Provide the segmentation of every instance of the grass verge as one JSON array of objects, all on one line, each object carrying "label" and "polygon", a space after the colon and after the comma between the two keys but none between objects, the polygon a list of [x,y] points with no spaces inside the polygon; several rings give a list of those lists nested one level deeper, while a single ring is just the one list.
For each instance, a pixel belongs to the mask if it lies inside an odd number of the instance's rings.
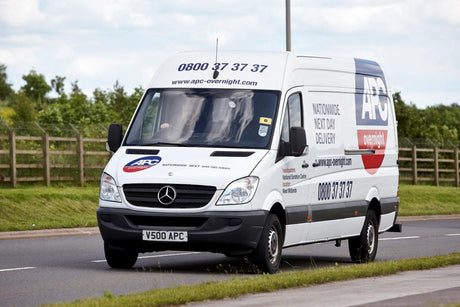
[{"label": "grass verge", "polygon": [[[95,186],[89,186],[84,188],[70,187],[23,187],[15,189],[5,188],[0,188],[0,231],[8,231],[42,229],[97,226],[95,211],[98,206],[98,200],[99,188]],[[460,214],[460,206],[457,202],[460,198],[460,188],[447,187],[400,185],[400,197],[401,203],[399,215],[404,216]]]},{"label": "grass verge", "polygon": [[399,215],[404,216],[431,215],[439,215],[460,214],[460,206],[459,202],[460,196],[460,188],[439,186],[439,187],[434,186],[412,185],[400,185],[400,208]]},{"label": "grass verge", "polygon": [[82,188],[72,187],[61,188],[51,187],[26,187],[15,189],[0,189],[0,231],[8,231],[61,228],[97,226],[97,224],[95,212],[98,206],[99,187],[86,187]]},{"label": "grass verge", "polygon": [[289,288],[311,286],[330,282],[369,277],[383,276],[407,271],[433,269],[450,265],[460,264],[460,253],[453,253],[448,255],[408,259],[384,262],[377,262],[365,264],[323,268],[312,270],[286,272],[273,275],[260,275],[217,282],[213,281],[189,286],[180,286],[172,288],[152,290],[143,293],[120,296],[115,296],[106,291],[104,298],[90,299],[68,303],[57,304],[49,306],[157,306],[178,305],[193,302],[233,298],[246,294],[268,292]]}]

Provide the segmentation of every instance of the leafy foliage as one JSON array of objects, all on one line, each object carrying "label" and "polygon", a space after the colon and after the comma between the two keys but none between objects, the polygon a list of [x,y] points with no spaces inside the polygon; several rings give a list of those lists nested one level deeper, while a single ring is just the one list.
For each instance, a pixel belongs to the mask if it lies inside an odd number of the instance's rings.
[{"label": "leafy foliage", "polygon": [[52,90],[51,86],[47,84],[44,75],[38,74],[35,70],[31,70],[28,75],[23,75],[23,79],[27,83],[21,88],[27,97],[28,97],[36,102],[41,109],[46,105],[46,100],[45,95]]},{"label": "leafy foliage", "polygon": [[0,100],[3,100],[9,97],[13,92],[12,85],[7,82],[7,74],[6,72],[7,66],[3,64],[0,64]]},{"label": "leafy foliage", "polygon": [[10,106],[15,112],[13,116],[12,115],[12,120],[17,121],[23,121],[25,122],[34,121],[36,116],[35,105],[36,107],[36,102],[31,98],[23,91],[19,91],[17,94],[13,95]]},{"label": "leafy foliage", "polygon": [[[79,86],[77,80],[71,83],[71,93],[64,92],[66,77],[56,76],[51,81],[51,86],[47,83],[44,76],[33,70],[22,77],[26,83],[16,94],[7,80],[6,65],[0,65],[0,100],[6,99],[6,103],[14,112],[7,118],[2,119],[24,122],[35,121],[46,124],[51,123],[55,124],[70,123],[76,125],[99,124],[104,123],[119,122],[127,126],[136,107],[144,91],[141,87],[136,88],[132,94],[128,94],[118,80],[112,89],[104,90],[97,88],[93,91],[93,97],[89,99]],[[52,98],[47,95],[53,90],[58,96],[57,98]],[[3,116],[10,113],[2,113]]]},{"label": "leafy foliage", "polygon": [[430,139],[434,141],[452,141],[457,142],[460,140],[459,136],[460,130],[460,105],[453,102],[450,106],[442,105],[431,106],[424,109],[419,109],[412,103],[408,105],[404,102],[399,91],[393,95],[396,115],[398,122],[398,135],[400,138],[405,137],[412,139]]},{"label": "leafy foliage", "polygon": [[51,80],[51,85],[54,90],[55,90],[57,94],[62,95],[64,92],[64,85],[65,77],[56,76],[55,78]]}]

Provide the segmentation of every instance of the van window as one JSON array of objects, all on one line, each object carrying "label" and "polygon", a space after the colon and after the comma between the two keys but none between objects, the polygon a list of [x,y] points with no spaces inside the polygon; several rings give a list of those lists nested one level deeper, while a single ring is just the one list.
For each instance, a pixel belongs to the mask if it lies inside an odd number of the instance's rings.
[{"label": "van window", "polygon": [[302,119],[301,104],[301,100],[300,93],[298,93],[291,95],[288,100],[289,114],[290,127],[302,127]]},{"label": "van window", "polygon": [[247,90],[210,89],[150,89],[144,97],[127,134],[125,145],[137,146],[150,145],[160,146],[165,145],[250,148],[269,148],[271,137],[280,95],[279,91]]},{"label": "van window", "polygon": [[285,115],[283,121],[283,125],[281,137],[281,140],[285,142],[289,142],[289,131],[291,127],[303,127],[302,119],[301,98],[300,93],[295,93],[288,98],[288,102],[286,106]]},{"label": "van window", "polygon": [[289,149],[290,136],[289,135],[291,127],[303,127],[301,100],[301,96],[300,93],[296,93],[289,96],[287,104],[285,110],[282,126],[281,138],[277,158],[277,162],[281,159]]}]

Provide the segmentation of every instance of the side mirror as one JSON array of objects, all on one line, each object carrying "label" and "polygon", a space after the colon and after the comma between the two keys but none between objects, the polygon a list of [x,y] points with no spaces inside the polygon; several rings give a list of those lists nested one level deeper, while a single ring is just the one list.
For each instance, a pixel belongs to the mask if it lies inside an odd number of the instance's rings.
[{"label": "side mirror", "polygon": [[122,125],[123,124],[117,123],[112,123],[114,124],[110,124],[108,132],[107,146],[109,151],[114,152],[116,152],[121,145],[123,136]]},{"label": "side mirror", "polygon": [[291,127],[290,130],[290,139],[291,155],[294,156],[301,156],[303,153],[307,145],[306,144],[306,133],[304,128],[302,127]]}]

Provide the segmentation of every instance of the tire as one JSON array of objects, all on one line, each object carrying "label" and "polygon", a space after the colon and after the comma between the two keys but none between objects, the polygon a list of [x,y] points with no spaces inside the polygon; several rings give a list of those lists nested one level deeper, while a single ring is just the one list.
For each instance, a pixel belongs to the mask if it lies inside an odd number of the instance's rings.
[{"label": "tire", "polygon": [[137,260],[138,256],[138,252],[130,250],[116,249],[112,248],[108,243],[104,242],[104,250],[106,259],[108,264],[111,268],[124,269],[128,269],[133,267]]},{"label": "tire", "polygon": [[252,257],[254,262],[262,272],[268,273],[272,274],[278,271],[280,265],[282,252],[283,240],[284,237],[281,225],[277,216],[273,214],[270,214],[267,219],[259,242],[257,247],[254,251]]},{"label": "tire", "polygon": [[350,255],[353,262],[357,263],[361,263],[370,262],[374,260],[376,256],[378,245],[378,226],[376,214],[373,210],[369,210],[366,216],[365,222],[363,228],[359,237],[351,238],[348,240],[349,250]]}]

